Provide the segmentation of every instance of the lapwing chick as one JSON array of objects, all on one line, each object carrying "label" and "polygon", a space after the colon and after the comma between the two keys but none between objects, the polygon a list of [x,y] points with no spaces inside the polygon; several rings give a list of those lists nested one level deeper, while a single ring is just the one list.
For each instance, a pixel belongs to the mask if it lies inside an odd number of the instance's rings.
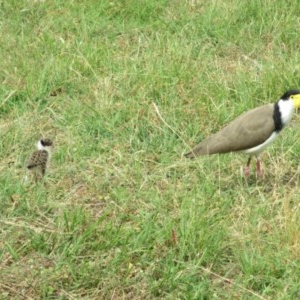
[{"label": "lapwing chick", "polygon": [[39,140],[37,144],[37,150],[33,152],[27,164],[27,169],[31,171],[34,177],[35,182],[42,179],[44,176],[46,172],[47,166],[51,156],[51,151],[53,147],[53,141],[47,138],[43,139]]},{"label": "lapwing chick", "polygon": [[218,132],[208,137],[198,144],[189,152],[183,155],[188,158],[194,158],[198,156],[214,154],[220,153],[219,154],[231,152],[243,152],[249,155],[248,161],[244,171],[245,176],[248,177],[249,173],[250,163],[253,156],[256,156],[257,175],[261,177],[262,173],[260,155],[265,148],[276,140],[279,134],[286,125],[290,122],[294,112],[294,110],[300,107],[300,90],[288,90],[276,103],[264,105],[251,110],[239,116]]}]

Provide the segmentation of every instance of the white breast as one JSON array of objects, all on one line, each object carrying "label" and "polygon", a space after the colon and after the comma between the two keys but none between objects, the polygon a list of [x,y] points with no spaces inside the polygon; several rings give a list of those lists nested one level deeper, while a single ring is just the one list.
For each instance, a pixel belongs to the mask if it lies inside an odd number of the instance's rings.
[{"label": "white breast", "polygon": [[280,133],[278,133],[274,131],[268,139],[263,143],[259,145],[249,149],[243,151],[244,153],[257,156],[268,146],[276,140],[279,134]]}]

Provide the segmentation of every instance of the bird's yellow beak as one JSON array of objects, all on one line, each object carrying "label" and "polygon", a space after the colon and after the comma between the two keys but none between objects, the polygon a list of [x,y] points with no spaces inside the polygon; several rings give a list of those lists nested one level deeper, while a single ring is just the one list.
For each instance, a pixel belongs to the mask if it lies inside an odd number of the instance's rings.
[{"label": "bird's yellow beak", "polygon": [[300,94],[295,94],[297,95],[293,95],[289,98],[291,98],[294,104],[295,108],[297,108],[297,110],[300,106]]}]

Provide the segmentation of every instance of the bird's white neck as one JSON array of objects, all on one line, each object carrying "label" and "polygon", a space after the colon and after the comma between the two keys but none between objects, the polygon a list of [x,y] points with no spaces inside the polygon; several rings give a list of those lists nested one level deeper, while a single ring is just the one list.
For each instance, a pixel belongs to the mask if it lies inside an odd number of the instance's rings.
[{"label": "bird's white neck", "polygon": [[43,150],[47,151],[50,156],[51,153],[51,148],[50,146],[46,146],[42,145],[41,140],[39,140],[37,144],[37,149],[39,150]]},{"label": "bird's white neck", "polygon": [[293,101],[289,100],[279,100],[278,102],[279,110],[281,115],[281,119],[283,126],[287,125],[290,121],[293,115],[295,108]]},{"label": "bird's white neck", "polygon": [[40,139],[37,144],[37,149],[40,150],[44,150],[44,146],[42,144]]}]

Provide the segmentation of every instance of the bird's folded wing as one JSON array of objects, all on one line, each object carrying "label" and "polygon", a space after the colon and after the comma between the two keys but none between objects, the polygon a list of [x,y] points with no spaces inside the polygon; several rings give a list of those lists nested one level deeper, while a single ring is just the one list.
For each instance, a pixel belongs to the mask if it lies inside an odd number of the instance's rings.
[{"label": "bird's folded wing", "polygon": [[251,148],[259,145],[266,141],[271,135],[275,128],[273,116],[274,109],[274,105],[268,104],[257,108],[243,114],[235,119],[225,127],[218,132],[207,138],[201,142],[190,152],[185,155],[187,157],[193,157],[193,156],[219,153],[225,153],[235,151],[239,151]]}]

